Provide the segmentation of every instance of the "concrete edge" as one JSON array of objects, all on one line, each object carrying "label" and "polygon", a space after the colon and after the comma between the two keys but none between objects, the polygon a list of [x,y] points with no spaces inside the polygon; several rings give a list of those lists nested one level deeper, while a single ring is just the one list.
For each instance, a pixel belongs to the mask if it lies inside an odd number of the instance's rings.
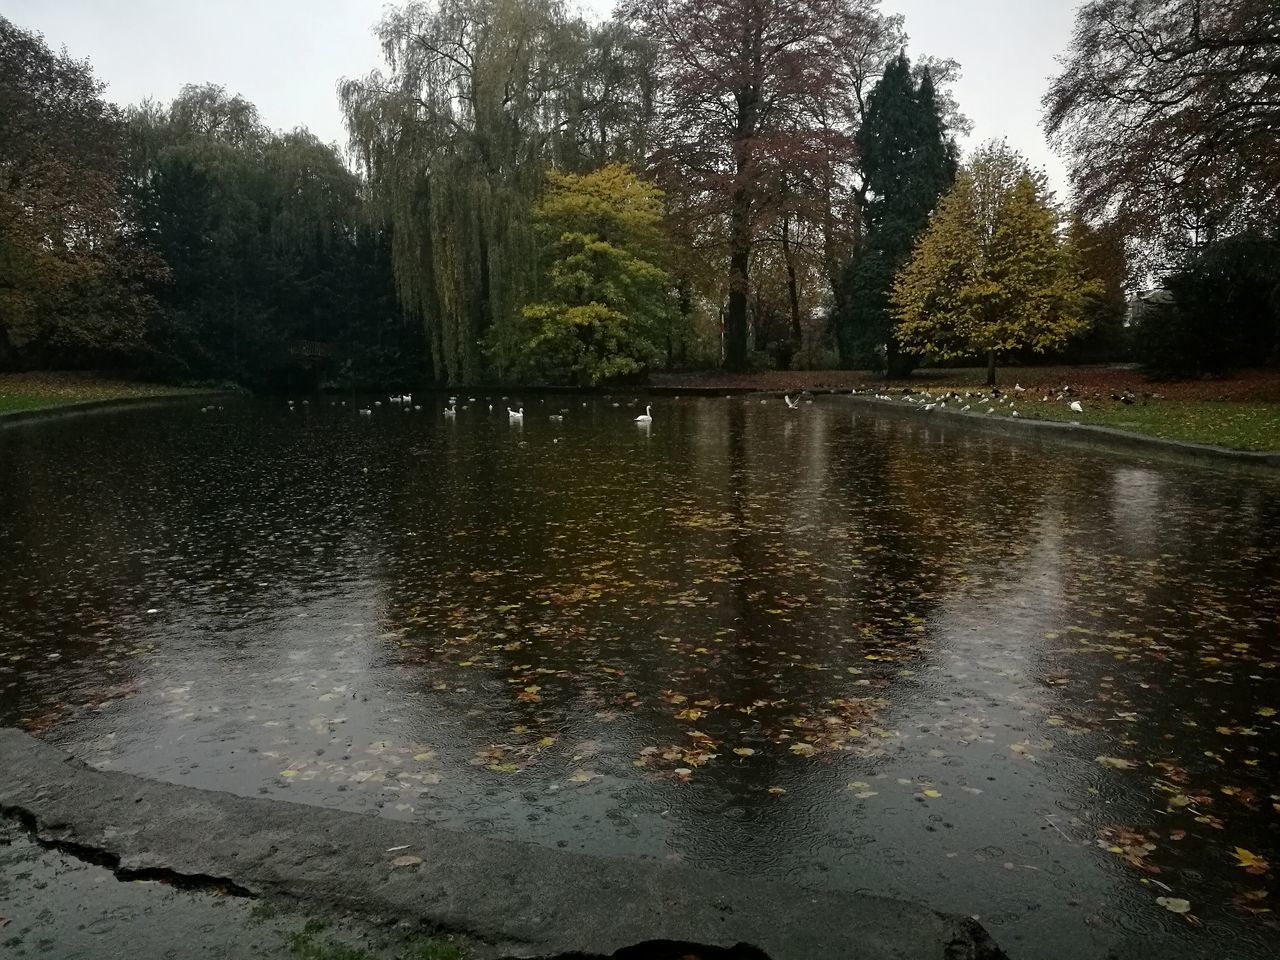
[{"label": "concrete edge", "polygon": [[29,424],[82,415],[110,412],[127,409],[137,409],[183,402],[187,402],[231,399],[240,395],[227,391],[204,392],[105,399],[34,408],[0,414],[0,428],[24,424]]},{"label": "concrete edge", "polygon": [[0,814],[18,822],[42,844],[108,866],[122,879],[143,877],[302,904],[306,909],[406,921],[483,943],[489,957],[597,960],[626,956],[639,944],[667,942],[732,950],[746,943],[773,960],[1007,960],[976,921],[901,901],[855,892],[805,890],[788,884],[731,877],[665,862],[596,857],[320,807],[192,788],[92,768],[20,730],[0,728]]},{"label": "concrete edge", "polygon": [[1280,451],[1245,451],[1214,445],[1160,438],[1099,425],[1025,418],[996,417],[978,413],[944,410],[925,411],[917,406],[840,392],[826,395],[881,413],[895,414],[923,421],[938,421],[976,431],[1023,439],[1031,438],[1044,439],[1104,451],[1158,456],[1226,468],[1260,469],[1269,472],[1280,468]]}]

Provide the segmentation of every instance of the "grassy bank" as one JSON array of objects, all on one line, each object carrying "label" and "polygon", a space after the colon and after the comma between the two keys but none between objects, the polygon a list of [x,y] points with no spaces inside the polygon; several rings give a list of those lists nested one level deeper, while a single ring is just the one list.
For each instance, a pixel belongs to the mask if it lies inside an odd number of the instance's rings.
[{"label": "grassy bank", "polygon": [[9,413],[58,407],[82,403],[124,399],[176,396],[206,391],[107,378],[94,374],[42,372],[38,373],[0,374],[0,416]]},{"label": "grassy bank", "polygon": [[[1040,367],[1001,369],[1000,389],[1013,402],[1002,404],[965,399],[977,411],[993,408],[995,416],[1009,416],[1015,408],[1020,417],[1099,425],[1164,439],[1213,444],[1239,450],[1280,451],[1280,370],[1245,371],[1230,379],[1156,382],[1131,369],[1107,367]],[[900,394],[903,389],[937,393],[950,390],[987,394],[984,369],[921,370],[909,379],[888,381],[858,371],[772,371],[748,375],[659,375],[653,381],[664,387],[712,387],[726,391],[873,390]],[[1078,399],[1085,411],[1078,414],[1057,398],[1064,386],[1071,386],[1070,399]]]}]

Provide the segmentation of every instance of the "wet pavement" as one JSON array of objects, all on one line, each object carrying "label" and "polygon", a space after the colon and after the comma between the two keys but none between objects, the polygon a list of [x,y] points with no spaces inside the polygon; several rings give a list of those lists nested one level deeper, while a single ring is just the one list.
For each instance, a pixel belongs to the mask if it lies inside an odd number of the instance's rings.
[{"label": "wet pavement", "polygon": [[443,418],[439,401],[424,409],[261,403],[124,412],[0,431],[0,721],[22,725],[95,765],[180,783],[379,814],[584,852],[677,861],[728,873],[895,896],[978,917],[1013,958],[1048,957],[1045,944],[1074,943],[1077,956],[1271,957],[1279,843],[1280,481],[995,438],[822,401],[795,412],[751,398],[660,401],[650,427],[635,426],[627,399],[527,398],[524,425],[511,425],[497,396]]}]

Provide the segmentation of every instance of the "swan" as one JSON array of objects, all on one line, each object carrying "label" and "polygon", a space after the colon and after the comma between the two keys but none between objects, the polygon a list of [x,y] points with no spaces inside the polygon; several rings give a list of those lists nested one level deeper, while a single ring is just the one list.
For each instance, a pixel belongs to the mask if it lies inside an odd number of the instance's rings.
[{"label": "swan", "polygon": [[517,411],[508,407],[509,418],[511,421],[522,422],[524,414],[524,412],[522,405]]},{"label": "swan", "polygon": [[445,417],[455,417],[457,412],[455,404],[445,408],[444,413]]},{"label": "swan", "polygon": [[1080,401],[1074,399],[1069,405],[1070,410],[1077,413],[1083,413],[1084,409]]},{"label": "swan", "polygon": [[635,417],[633,422],[638,423],[651,423],[653,419],[651,415],[651,405],[647,405],[645,413]]}]

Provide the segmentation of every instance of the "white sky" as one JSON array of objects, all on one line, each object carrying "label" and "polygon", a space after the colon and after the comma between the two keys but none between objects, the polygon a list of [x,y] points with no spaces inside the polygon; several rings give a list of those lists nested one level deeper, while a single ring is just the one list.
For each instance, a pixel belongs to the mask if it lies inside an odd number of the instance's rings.
[{"label": "white sky", "polygon": [[[336,100],[335,83],[344,76],[358,76],[381,64],[380,53],[371,31],[385,4],[380,0],[5,0],[3,14],[21,27],[41,31],[52,47],[65,46],[73,56],[90,58],[111,99],[124,104],[150,96],[169,100],[184,83],[217,82],[253,101],[270,127],[307,126],[324,140],[345,144],[346,138]],[[1046,170],[1060,191],[1065,182],[1062,165],[1049,151],[1039,126],[1041,97],[1070,35],[1077,0],[881,0],[885,11],[904,13],[911,44],[908,53],[952,57],[961,63],[964,76],[955,89],[962,109],[976,124],[969,144],[1001,136]],[[585,0],[584,7],[601,14],[612,8],[612,0]]]}]

